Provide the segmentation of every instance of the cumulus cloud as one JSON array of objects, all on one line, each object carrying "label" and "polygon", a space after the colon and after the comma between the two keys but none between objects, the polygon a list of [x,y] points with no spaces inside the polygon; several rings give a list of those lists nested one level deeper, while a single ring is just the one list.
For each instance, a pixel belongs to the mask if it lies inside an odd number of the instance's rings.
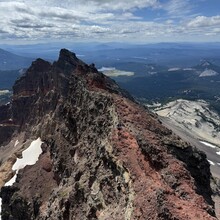
[{"label": "cumulus cloud", "polygon": [[[135,8],[150,7],[156,7],[157,3],[157,0],[137,0],[129,2],[112,0],[99,1],[95,0],[87,1],[84,0],[80,1],[72,1],[66,0],[64,3],[56,0],[46,1],[41,1],[37,0],[33,2],[25,0],[19,1],[0,1],[1,20],[0,25],[1,30],[9,37],[18,37],[37,38],[37,37],[44,38],[48,38],[48,33],[55,38],[63,38],[65,35],[70,38],[74,36],[83,37],[94,34],[95,38],[97,34],[114,33],[113,26],[114,22],[119,21],[139,20],[141,18],[133,14],[130,10],[135,10]],[[86,35],[85,31],[89,32]],[[110,26],[112,30],[109,29]]]},{"label": "cumulus cloud", "polygon": [[208,27],[219,26],[220,24],[220,16],[214,16],[210,17],[202,16],[197,16],[197,17],[188,22],[187,26],[190,27]]},{"label": "cumulus cloud", "polygon": [[[193,7],[190,0],[170,0],[166,1],[158,0],[134,0],[130,1],[110,0],[67,0],[63,1],[53,0],[48,1],[44,0],[37,0],[33,1],[25,0],[0,0],[0,11],[1,15],[0,26],[0,40],[11,39],[40,40],[72,39],[89,40],[97,39],[108,40],[137,40],[162,39],[167,37],[167,39],[183,36],[196,34],[202,34],[206,35],[219,34],[220,16],[207,17],[203,16],[197,16],[190,20],[186,21],[185,17],[188,17],[192,11]],[[159,14],[163,12],[167,14],[165,19],[153,19],[147,22],[146,15],[137,13],[141,9],[151,11],[151,13]],[[178,22],[175,20],[178,16]]]}]

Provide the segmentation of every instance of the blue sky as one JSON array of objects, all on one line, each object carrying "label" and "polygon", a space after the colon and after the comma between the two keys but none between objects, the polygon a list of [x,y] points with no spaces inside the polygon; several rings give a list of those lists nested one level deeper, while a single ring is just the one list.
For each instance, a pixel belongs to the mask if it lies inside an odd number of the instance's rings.
[{"label": "blue sky", "polygon": [[166,42],[213,42],[220,41],[220,0],[122,0],[68,0],[64,1],[56,0],[37,0],[33,1],[27,0],[8,1],[0,0],[0,13],[1,17],[0,24],[0,44],[5,43],[24,43],[62,41],[98,41],[102,42],[111,41],[133,42],[137,43]]}]

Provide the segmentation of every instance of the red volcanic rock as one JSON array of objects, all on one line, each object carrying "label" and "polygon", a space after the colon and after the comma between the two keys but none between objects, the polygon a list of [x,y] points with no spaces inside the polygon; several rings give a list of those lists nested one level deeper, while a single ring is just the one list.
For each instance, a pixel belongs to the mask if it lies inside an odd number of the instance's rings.
[{"label": "red volcanic rock", "polygon": [[43,153],[35,165],[26,167],[19,171],[16,183],[11,187],[3,187],[1,191],[2,203],[2,219],[42,219],[107,219],[133,219],[172,219],[187,220],[216,219],[211,197],[212,193],[210,186],[210,169],[205,155],[183,141],[162,125],[155,116],[142,106],[138,105],[128,93],[119,88],[115,82],[96,70],[94,65],[88,65],[79,60],[73,53],[63,49],[60,53],[59,60],[51,64],[45,61],[39,60],[32,64],[25,76],[16,81],[14,95],[11,106],[12,119],[17,125],[16,130],[12,135],[16,136],[20,132],[26,133],[25,137],[33,139],[40,136],[43,141]]},{"label": "red volcanic rock", "polygon": [[48,172],[51,172],[52,170],[52,162],[50,158],[50,155],[46,154],[44,154],[43,156],[42,154],[41,161],[41,165],[42,169]]}]

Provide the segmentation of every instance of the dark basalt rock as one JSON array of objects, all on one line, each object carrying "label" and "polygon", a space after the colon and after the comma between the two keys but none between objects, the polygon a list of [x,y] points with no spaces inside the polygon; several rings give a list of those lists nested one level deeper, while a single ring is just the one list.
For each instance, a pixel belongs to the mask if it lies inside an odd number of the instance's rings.
[{"label": "dark basalt rock", "polygon": [[23,198],[16,194],[16,193],[19,189],[15,187],[3,187],[3,188],[0,195],[2,198],[2,209],[1,218],[7,220],[5,219],[12,220],[10,219],[16,220],[29,219],[33,219],[30,214],[29,209],[27,202]]},{"label": "dark basalt rock", "polygon": [[10,103],[2,106],[0,106],[0,145],[8,141],[16,129],[16,125],[13,123],[12,116],[11,105]]},{"label": "dark basalt rock", "polygon": [[8,104],[6,105],[0,106],[0,123],[4,123],[5,121],[9,120],[11,116],[10,113],[10,107],[12,107]]},{"label": "dark basalt rock", "polygon": [[84,63],[76,57],[75,53],[68,51],[70,50],[65,49],[61,49],[57,63],[58,66],[63,69],[64,68],[66,68],[66,65],[74,66],[75,67],[79,65],[85,65],[85,63]]}]

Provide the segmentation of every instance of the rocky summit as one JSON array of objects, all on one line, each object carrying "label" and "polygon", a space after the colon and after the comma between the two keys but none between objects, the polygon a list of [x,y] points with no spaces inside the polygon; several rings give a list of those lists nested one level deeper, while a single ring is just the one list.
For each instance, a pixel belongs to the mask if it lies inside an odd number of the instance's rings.
[{"label": "rocky summit", "polygon": [[[13,88],[13,96],[10,103],[0,107],[0,157],[1,161],[0,174],[1,197],[2,201],[1,216],[2,220],[29,220],[33,219],[42,220],[83,220],[87,219],[118,220],[157,219],[188,220],[216,219],[211,196],[210,180],[211,176],[209,166],[206,155],[183,141],[169,130],[163,126],[156,116],[140,105],[126,92],[120,88],[115,82],[97,70],[94,64],[88,65],[77,58],[75,54],[65,49],[61,49],[58,61],[53,64],[38,58],[30,67],[22,77],[17,80]],[[12,179],[15,174],[13,166],[21,157],[31,143],[39,137],[42,141],[41,147],[42,152],[35,164],[25,166],[16,171],[16,178],[12,184],[4,184]]]}]

